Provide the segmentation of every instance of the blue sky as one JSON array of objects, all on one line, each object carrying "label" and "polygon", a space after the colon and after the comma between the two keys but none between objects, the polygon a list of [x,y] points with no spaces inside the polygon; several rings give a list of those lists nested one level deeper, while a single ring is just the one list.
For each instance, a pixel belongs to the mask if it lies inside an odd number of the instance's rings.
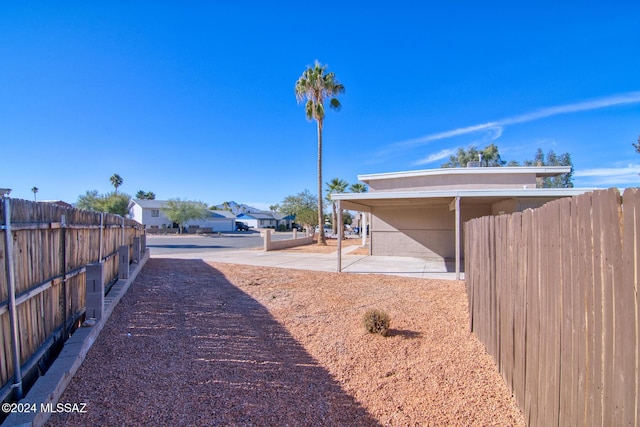
[{"label": "blue sky", "polygon": [[640,157],[631,146],[640,136],[640,38],[637,25],[640,2],[538,2],[527,4],[508,2],[398,2],[337,3],[204,1],[4,2],[0,8],[0,187],[12,187],[11,197],[33,199],[32,186],[39,187],[38,199],[60,199],[73,202],[88,190],[112,191],[108,178],[116,172],[124,178],[121,192],[153,191],[160,200],[176,197],[214,203],[232,200],[264,208],[302,190],[316,190],[316,127],[305,119],[303,106],[295,103],[294,82],[317,58],[346,86],[341,112],[328,111],[324,131],[324,181],[339,177],[353,183],[359,174],[438,168],[457,147],[498,145],[504,160],[532,159],[537,148],[572,153],[576,187],[636,186],[640,180]]}]

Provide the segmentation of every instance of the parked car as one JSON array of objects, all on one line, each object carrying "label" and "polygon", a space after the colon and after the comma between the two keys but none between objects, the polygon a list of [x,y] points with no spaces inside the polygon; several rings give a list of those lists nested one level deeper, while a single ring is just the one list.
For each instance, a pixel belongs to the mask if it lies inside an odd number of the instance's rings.
[{"label": "parked car", "polygon": [[249,230],[249,226],[246,223],[242,222],[236,222],[236,231],[247,231]]}]

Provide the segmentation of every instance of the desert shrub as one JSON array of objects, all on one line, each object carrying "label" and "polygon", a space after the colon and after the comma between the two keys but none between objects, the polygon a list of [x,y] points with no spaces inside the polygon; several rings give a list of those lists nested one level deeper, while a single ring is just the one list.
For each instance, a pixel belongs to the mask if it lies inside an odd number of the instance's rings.
[{"label": "desert shrub", "polygon": [[369,309],[365,314],[363,319],[363,323],[366,330],[370,333],[375,333],[379,334],[383,336],[387,336],[389,328],[390,320],[389,315],[382,310],[374,309]]}]

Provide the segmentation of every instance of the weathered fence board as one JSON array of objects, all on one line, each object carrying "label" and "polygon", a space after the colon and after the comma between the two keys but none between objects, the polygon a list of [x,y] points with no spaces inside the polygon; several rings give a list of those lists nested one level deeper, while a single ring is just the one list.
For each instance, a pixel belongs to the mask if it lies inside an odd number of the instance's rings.
[{"label": "weathered fence board", "polygon": [[[640,192],[638,188],[625,190],[623,197],[623,234],[622,285],[619,289],[616,305],[619,315],[616,320],[626,327],[616,329],[616,342],[620,346],[616,353],[621,352],[619,363],[616,370],[616,377],[620,379],[621,385],[616,388],[616,401],[621,403],[623,407],[620,411],[620,420],[619,425],[631,425],[640,422],[640,405],[638,401],[640,381],[640,355],[639,351],[640,339],[640,328],[638,311],[640,307],[640,293],[638,287],[640,272],[640,252],[639,248],[640,218]],[[629,287],[625,284],[635,284]]]},{"label": "weathered fence board", "polygon": [[640,353],[639,297],[638,286],[640,271],[640,189],[627,189],[622,197],[615,188],[554,201],[540,208],[519,213],[474,219],[465,224],[465,269],[470,312],[470,326],[492,356],[531,426],[544,425],[640,425]]}]

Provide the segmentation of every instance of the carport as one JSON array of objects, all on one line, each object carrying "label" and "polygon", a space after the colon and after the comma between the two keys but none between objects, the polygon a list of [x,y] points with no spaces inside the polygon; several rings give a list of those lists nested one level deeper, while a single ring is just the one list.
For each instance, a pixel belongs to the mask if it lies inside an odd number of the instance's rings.
[{"label": "carport", "polygon": [[[374,191],[367,193],[340,193],[331,195],[332,200],[336,200],[339,213],[343,209],[370,213],[372,217],[370,228],[370,254],[377,252],[383,255],[440,257],[444,260],[454,258],[456,279],[460,279],[462,256],[462,223],[474,218],[489,215],[507,214],[541,206],[547,202],[560,198],[581,194],[591,189],[557,188],[550,189],[542,188],[503,189],[425,190],[403,191]],[[337,272],[342,270],[341,243],[343,235],[342,227],[338,227]],[[342,218],[338,218],[338,223],[342,223]]]}]

